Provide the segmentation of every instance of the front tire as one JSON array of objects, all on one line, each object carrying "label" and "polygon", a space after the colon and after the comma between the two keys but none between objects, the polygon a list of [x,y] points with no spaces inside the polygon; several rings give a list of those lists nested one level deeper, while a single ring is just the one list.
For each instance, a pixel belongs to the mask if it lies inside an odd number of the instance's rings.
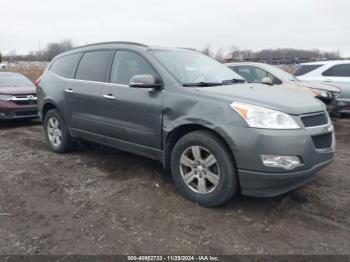
[{"label": "front tire", "polygon": [[44,126],[46,139],[48,143],[51,150],[57,153],[64,153],[70,151],[73,147],[73,142],[69,134],[67,127],[62,118],[60,114],[56,109],[52,109],[46,113],[44,120]]},{"label": "front tire", "polygon": [[224,142],[214,134],[208,131],[195,131],[184,136],[177,142],[173,150],[171,160],[171,168],[173,179],[177,188],[184,197],[203,206],[210,207],[217,206],[226,202],[232,198],[238,192],[238,184],[236,170],[232,155]]}]

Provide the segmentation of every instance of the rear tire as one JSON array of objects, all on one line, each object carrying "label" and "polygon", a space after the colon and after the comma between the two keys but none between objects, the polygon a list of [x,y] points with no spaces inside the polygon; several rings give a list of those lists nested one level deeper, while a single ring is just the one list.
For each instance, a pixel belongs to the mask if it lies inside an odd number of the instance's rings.
[{"label": "rear tire", "polygon": [[69,133],[67,127],[62,118],[60,114],[56,109],[53,109],[48,111],[45,115],[44,122],[44,126],[46,139],[51,150],[57,153],[63,153],[71,151],[74,145]]},{"label": "rear tire", "polygon": [[207,207],[212,207],[220,205],[231,199],[238,192],[238,183],[236,169],[234,163],[233,157],[230,151],[222,140],[212,133],[208,131],[196,131],[183,136],[176,144],[172,152],[171,161],[171,168],[173,179],[178,190],[184,197],[201,205]]}]

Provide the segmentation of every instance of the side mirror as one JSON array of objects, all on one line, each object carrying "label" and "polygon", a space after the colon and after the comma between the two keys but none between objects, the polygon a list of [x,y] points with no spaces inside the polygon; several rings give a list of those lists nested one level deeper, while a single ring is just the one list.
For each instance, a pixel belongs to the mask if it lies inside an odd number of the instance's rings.
[{"label": "side mirror", "polygon": [[269,85],[273,85],[273,82],[271,78],[267,77],[266,77],[262,79],[262,83],[265,84]]},{"label": "side mirror", "polygon": [[153,88],[157,89],[161,87],[161,84],[157,83],[156,82],[155,78],[152,75],[148,74],[144,74],[142,75],[134,75],[131,79],[129,83],[129,86],[135,88]]}]

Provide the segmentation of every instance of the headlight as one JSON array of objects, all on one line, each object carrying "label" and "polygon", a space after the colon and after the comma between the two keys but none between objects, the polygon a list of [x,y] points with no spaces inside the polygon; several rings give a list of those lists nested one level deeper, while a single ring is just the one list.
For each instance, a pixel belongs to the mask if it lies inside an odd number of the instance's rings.
[{"label": "headlight", "polygon": [[5,101],[9,101],[14,97],[11,95],[1,95],[0,93],[0,100]]},{"label": "headlight", "polygon": [[316,96],[321,97],[328,98],[329,96],[327,91],[319,89],[312,89],[312,91]]},{"label": "headlight", "polygon": [[254,105],[244,103],[234,102],[231,105],[232,108],[241,115],[241,116],[247,123],[250,127],[268,129],[300,129],[300,127],[291,116],[282,112],[273,110],[266,108]]},{"label": "headlight", "polygon": [[340,94],[340,92],[330,92],[330,93],[333,99],[334,98],[338,98]]}]

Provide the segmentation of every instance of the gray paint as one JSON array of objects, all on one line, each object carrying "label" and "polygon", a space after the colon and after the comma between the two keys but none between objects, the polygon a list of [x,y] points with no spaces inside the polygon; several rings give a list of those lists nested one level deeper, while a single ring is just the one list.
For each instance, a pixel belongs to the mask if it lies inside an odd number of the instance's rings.
[{"label": "gray paint", "polygon": [[[324,150],[316,150],[312,143],[311,136],[330,132],[330,126],[307,129],[303,128],[298,130],[268,130],[248,128],[245,122],[229,105],[234,101],[246,102],[289,113],[301,125],[300,115],[309,113],[326,111],[324,105],[316,99],[281,90],[272,91],[268,87],[258,84],[237,84],[225,86],[198,88],[183,87],[147,52],[151,47],[121,43],[108,43],[78,48],[68,53],[99,49],[116,49],[131,50],[138,53],[148,60],[161,77],[163,88],[159,90],[148,88],[135,88],[114,84],[64,79],[47,70],[43,75],[38,92],[40,115],[48,102],[56,106],[67,123],[72,136],[82,138],[145,156],[160,161],[167,167],[169,154],[170,138],[173,131],[183,126],[194,125],[209,129],[219,135],[227,144],[231,150],[237,166],[243,193],[254,195],[274,195],[276,191],[271,189],[271,174],[283,174],[289,189],[309,180],[314,174],[315,166],[329,164],[334,155],[334,147]],[[290,175],[284,170],[276,168],[267,167],[262,164],[260,157],[262,153],[268,154],[297,155],[302,157],[304,165],[296,169]],[[63,91],[70,88],[76,93],[68,93]],[[110,95],[115,99],[106,99],[102,95]],[[258,174],[259,180],[255,178]]]}]

